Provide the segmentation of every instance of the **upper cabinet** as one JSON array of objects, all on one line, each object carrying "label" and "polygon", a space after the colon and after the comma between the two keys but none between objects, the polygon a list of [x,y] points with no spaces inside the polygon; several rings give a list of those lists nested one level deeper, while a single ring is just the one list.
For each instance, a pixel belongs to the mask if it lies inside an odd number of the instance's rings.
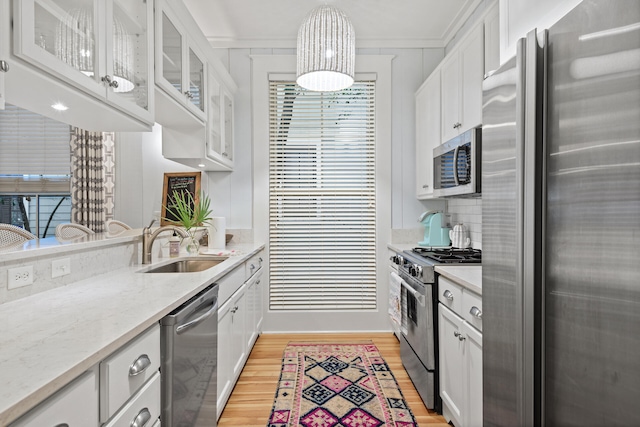
[{"label": "upper cabinet", "polygon": [[484,73],[484,34],[483,25],[478,25],[465,36],[465,37],[444,60],[441,67],[442,91],[442,115],[441,119],[442,129],[442,142],[445,142],[463,132],[482,124],[482,84]]},{"label": "upper cabinet", "polygon": [[433,198],[433,149],[439,145],[441,136],[440,130],[441,82],[441,71],[438,67],[427,79],[415,94],[416,110],[416,197],[420,199]]},{"label": "upper cabinet", "polygon": [[516,44],[519,38],[525,37],[528,32],[535,28],[539,31],[543,29],[547,29],[567,13],[581,2],[581,0],[521,0],[517,1],[507,0],[499,0],[500,30],[500,61],[503,63],[516,54]]},{"label": "upper cabinet", "polygon": [[233,169],[233,95],[237,87],[222,65],[182,2],[156,0],[156,33],[155,62],[157,122],[163,126],[163,156],[174,161],[205,171],[229,171]]},{"label": "upper cabinet", "polygon": [[207,158],[214,160],[219,163],[220,169],[224,169],[225,165],[230,170],[233,166],[233,96],[225,87],[221,85],[216,74],[210,69],[208,77],[209,96],[208,99],[208,109],[206,153]]},{"label": "upper cabinet", "polygon": [[191,38],[186,27],[166,1],[160,1],[161,6],[156,12],[156,84],[200,120],[206,121],[205,100],[205,68],[206,60],[204,55],[198,48],[195,42]]},{"label": "upper cabinet", "polygon": [[[8,70],[9,66],[9,58],[10,46],[9,48],[10,33],[9,26],[2,25],[3,29],[0,29],[0,109],[4,109],[5,103],[5,78],[5,74]],[[0,2],[0,24],[9,22],[9,2]]]},{"label": "upper cabinet", "polygon": [[103,103],[115,108],[148,127],[154,122],[153,57],[151,50],[153,39],[153,2],[145,0],[108,0],[104,1],[90,0],[13,0],[14,28],[13,32],[14,54],[26,62]]},{"label": "upper cabinet", "polygon": [[492,71],[496,70],[500,65],[500,25],[498,4],[496,3],[489,11],[484,20],[484,71],[485,75]]}]

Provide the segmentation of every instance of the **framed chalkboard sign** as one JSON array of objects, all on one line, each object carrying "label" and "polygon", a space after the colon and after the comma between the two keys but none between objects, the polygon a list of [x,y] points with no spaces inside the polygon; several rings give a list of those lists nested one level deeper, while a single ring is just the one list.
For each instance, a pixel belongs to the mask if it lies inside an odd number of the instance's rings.
[{"label": "framed chalkboard sign", "polygon": [[184,172],[180,173],[164,173],[164,180],[162,200],[161,225],[171,225],[176,219],[166,208],[168,205],[170,208],[173,203],[173,193],[174,191],[191,193],[196,203],[198,203],[201,183],[201,172]]}]

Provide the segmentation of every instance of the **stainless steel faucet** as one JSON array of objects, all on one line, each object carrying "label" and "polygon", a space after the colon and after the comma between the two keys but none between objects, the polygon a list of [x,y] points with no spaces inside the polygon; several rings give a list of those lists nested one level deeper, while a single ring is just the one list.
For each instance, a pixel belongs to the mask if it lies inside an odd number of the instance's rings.
[{"label": "stainless steel faucet", "polygon": [[151,231],[151,227],[156,220],[154,219],[147,227],[143,228],[142,239],[142,264],[150,264],[152,261],[152,246],[154,242],[158,235],[166,231],[174,231],[178,234],[183,238],[189,237],[187,232],[181,228],[174,226],[162,226],[157,229],[152,233]]}]

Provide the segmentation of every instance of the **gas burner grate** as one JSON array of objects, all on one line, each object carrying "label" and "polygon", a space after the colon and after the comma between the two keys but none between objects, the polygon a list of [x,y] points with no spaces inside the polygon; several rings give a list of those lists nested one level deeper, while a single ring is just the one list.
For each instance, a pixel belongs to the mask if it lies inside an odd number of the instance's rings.
[{"label": "gas burner grate", "polygon": [[417,247],[412,250],[415,254],[443,263],[481,263],[481,250],[469,248],[468,249],[448,248],[433,248]]}]

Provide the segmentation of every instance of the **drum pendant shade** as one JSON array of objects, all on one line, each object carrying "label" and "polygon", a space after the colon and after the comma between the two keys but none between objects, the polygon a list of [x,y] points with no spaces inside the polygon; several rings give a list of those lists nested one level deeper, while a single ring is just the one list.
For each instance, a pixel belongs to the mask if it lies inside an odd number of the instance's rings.
[{"label": "drum pendant shade", "polygon": [[312,10],[302,23],[298,32],[297,45],[297,84],[306,89],[314,91],[337,91],[351,86],[354,81],[355,45],[355,33],[349,18],[340,10],[332,6],[325,5]]}]

